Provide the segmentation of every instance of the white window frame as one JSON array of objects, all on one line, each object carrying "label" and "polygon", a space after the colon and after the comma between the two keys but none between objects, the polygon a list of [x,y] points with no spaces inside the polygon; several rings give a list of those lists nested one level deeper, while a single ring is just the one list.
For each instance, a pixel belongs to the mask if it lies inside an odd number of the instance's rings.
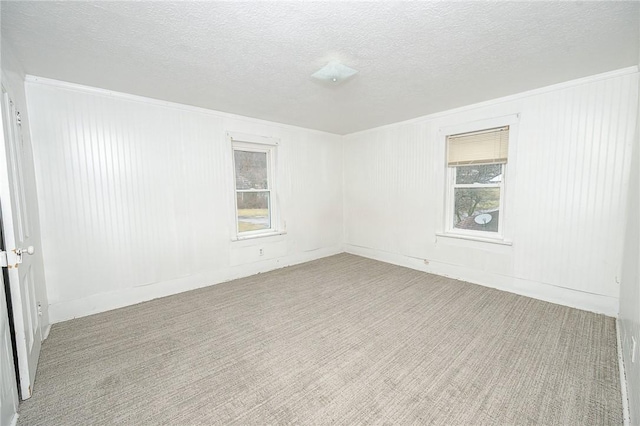
[{"label": "white window frame", "polygon": [[[475,237],[500,240],[504,240],[503,231],[505,197],[505,184],[507,172],[507,165],[505,162],[502,166],[502,178],[500,183],[492,184],[456,184],[456,171],[457,167],[464,167],[464,165],[451,167],[447,167],[447,202],[445,212],[446,217],[448,217],[446,230],[445,232],[451,234],[457,234],[462,236]],[[459,228],[455,228],[453,219],[455,210],[455,188],[500,188],[500,199],[498,209],[499,213],[498,232],[475,230],[468,230]]]},{"label": "white window frame", "polygon": [[[439,131],[444,148],[445,186],[444,194],[443,221],[442,232],[436,232],[437,237],[449,237],[508,245],[512,245],[510,238],[508,214],[509,208],[508,202],[509,198],[509,188],[513,186],[516,179],[515,167],[514,166],[517,156],[517,142],[520,113],[505,116],[492,118],[443,127]],[[469,187],[473,188],[490,187],[496,187],[496,184],[455,184],[455,178],[456,168],[447,166],[448,136],[457,134],[468,133],[501,127],[509,125],[509,147],[507,163],[503,164],[502,179],[499,185],[500,189],[499,219],[498,232],[459,229],[454,227],[453,215],[454,217],[455,187]]]},{"label": "white window frame", "polygon": [[[279,139],[253,135],[249,135],[235,132],[228,132],[227,134],[231,147],[231,161],[233,181],[233,221],[234,236],[232,240],[243,240],[281,234],[280,215],[278,199],[276,174],[277,160],[277,148],[279,143]],[[242,192],[269,192],[269,203],[268,207],[270,219],[270,228],[250,231],[239,231],[238,217],[237,194]],[[265,153],[267,157],[267,169],[268,189],[263,189],[237,190],[236,185],[235,151],[244,151]]]}]

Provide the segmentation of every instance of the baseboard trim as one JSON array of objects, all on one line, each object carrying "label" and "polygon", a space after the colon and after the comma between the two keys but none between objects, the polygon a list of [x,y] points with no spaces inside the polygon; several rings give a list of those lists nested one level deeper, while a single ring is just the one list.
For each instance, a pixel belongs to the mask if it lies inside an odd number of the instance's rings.
[{"label": "baseboard trim", "polygon": [[424,259],[420,259],[395,253],[353,245],[345,244],[344,248],[345,252],[434,274],[448,277],[545,301],[618,318],[619,299],[614,297],[600,295],[533,281],[447,264],[432,262],[425,264]]},{"label": "baseboard trim", "polygon": [[296,254],[222,269],[144,286],[134,287],[112,292],[96,294],[85,298],[49,304],[49,318],[51,324],[99,313],[179,293],[220,283],[298,264],[338,254],[343,252],[343,247],[340,245]]},{"label": "baseboard trim", "polygon": [[[398,254],[348,244],[344,246],[337,246],[236,266],[145,286],[128,288],[118,291],[93,295],[85,298],[50,304],[49,309],[49,318],[51,324],[99,313],[179,293],[302,263],[345,252],[389,263],[460,280],[575,308],[617,317],[619,303],[617,298],[594,294],[556,286],[456,266],[430,263],[425,265],[423,260]],[[50,329],[49,325],[45,331],[46,337]]]},{"label": "baseboard trim", "polygon": [[621,328],[620,320],[616,318],[616,330],[617,348],[618,360],[620,379],[623,415],[623,422],[624,426],[630,426],[630,411],[627,388],[626,371],[625,372],[624,361],[621,334],[620,330]]},{"label": "baseboard trim", "polygon": [[47,339],[51,330],[51,324],[50,324],[46,326],[43,333],[42,340],[43,341]]}]

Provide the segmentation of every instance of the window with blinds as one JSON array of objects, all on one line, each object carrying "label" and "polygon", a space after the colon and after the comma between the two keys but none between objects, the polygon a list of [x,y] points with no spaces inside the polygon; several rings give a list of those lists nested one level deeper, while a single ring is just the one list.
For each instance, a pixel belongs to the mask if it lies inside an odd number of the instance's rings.
[{"label": "window with blinds", "polygon": [[508,159],[509,131],[509,126],[506,126],[461,134],[449,135],[447,139],[447,165],[449,169],[448,190],[448,203],[451,221],[449,228],[455,232],[478,234],[483,233],[489,236],[501,235],[501,215],[502,211],[506,164]]},{"label": "window with blinds", "polygon": [[449,136],[447,137],[448,153],[448,166],[454,166],[476,164],[502,164],[507,162],[509,138],[509,126]]}]

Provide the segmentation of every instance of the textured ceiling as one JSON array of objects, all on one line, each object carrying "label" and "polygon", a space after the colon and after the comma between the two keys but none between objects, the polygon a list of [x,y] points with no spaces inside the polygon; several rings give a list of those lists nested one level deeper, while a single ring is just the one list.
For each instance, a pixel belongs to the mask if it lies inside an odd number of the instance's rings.
[{"label": "textured ceiling", "polygon": [[[1,2],[2,31],[29,74],[209,108],[279,122],[344,134],[577,78],[637,64],[639,47],[639,2],[350,2]],[[311,74],[331,60],[338,60],[360,72],[338,87],[311,79]]]}]

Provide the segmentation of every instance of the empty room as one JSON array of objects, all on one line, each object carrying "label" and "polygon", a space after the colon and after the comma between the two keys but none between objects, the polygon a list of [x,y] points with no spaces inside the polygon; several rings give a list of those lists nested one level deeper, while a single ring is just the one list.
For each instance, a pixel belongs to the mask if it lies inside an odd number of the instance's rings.
[{"label": "empty room", "polygon": [[640,124],[639,115],[640,5],[638,1],[492,2],[390,1],[0,1],[2,139],[0,166],[0,425],[321,425],[328,424],[543,425],[640,425]]}]

